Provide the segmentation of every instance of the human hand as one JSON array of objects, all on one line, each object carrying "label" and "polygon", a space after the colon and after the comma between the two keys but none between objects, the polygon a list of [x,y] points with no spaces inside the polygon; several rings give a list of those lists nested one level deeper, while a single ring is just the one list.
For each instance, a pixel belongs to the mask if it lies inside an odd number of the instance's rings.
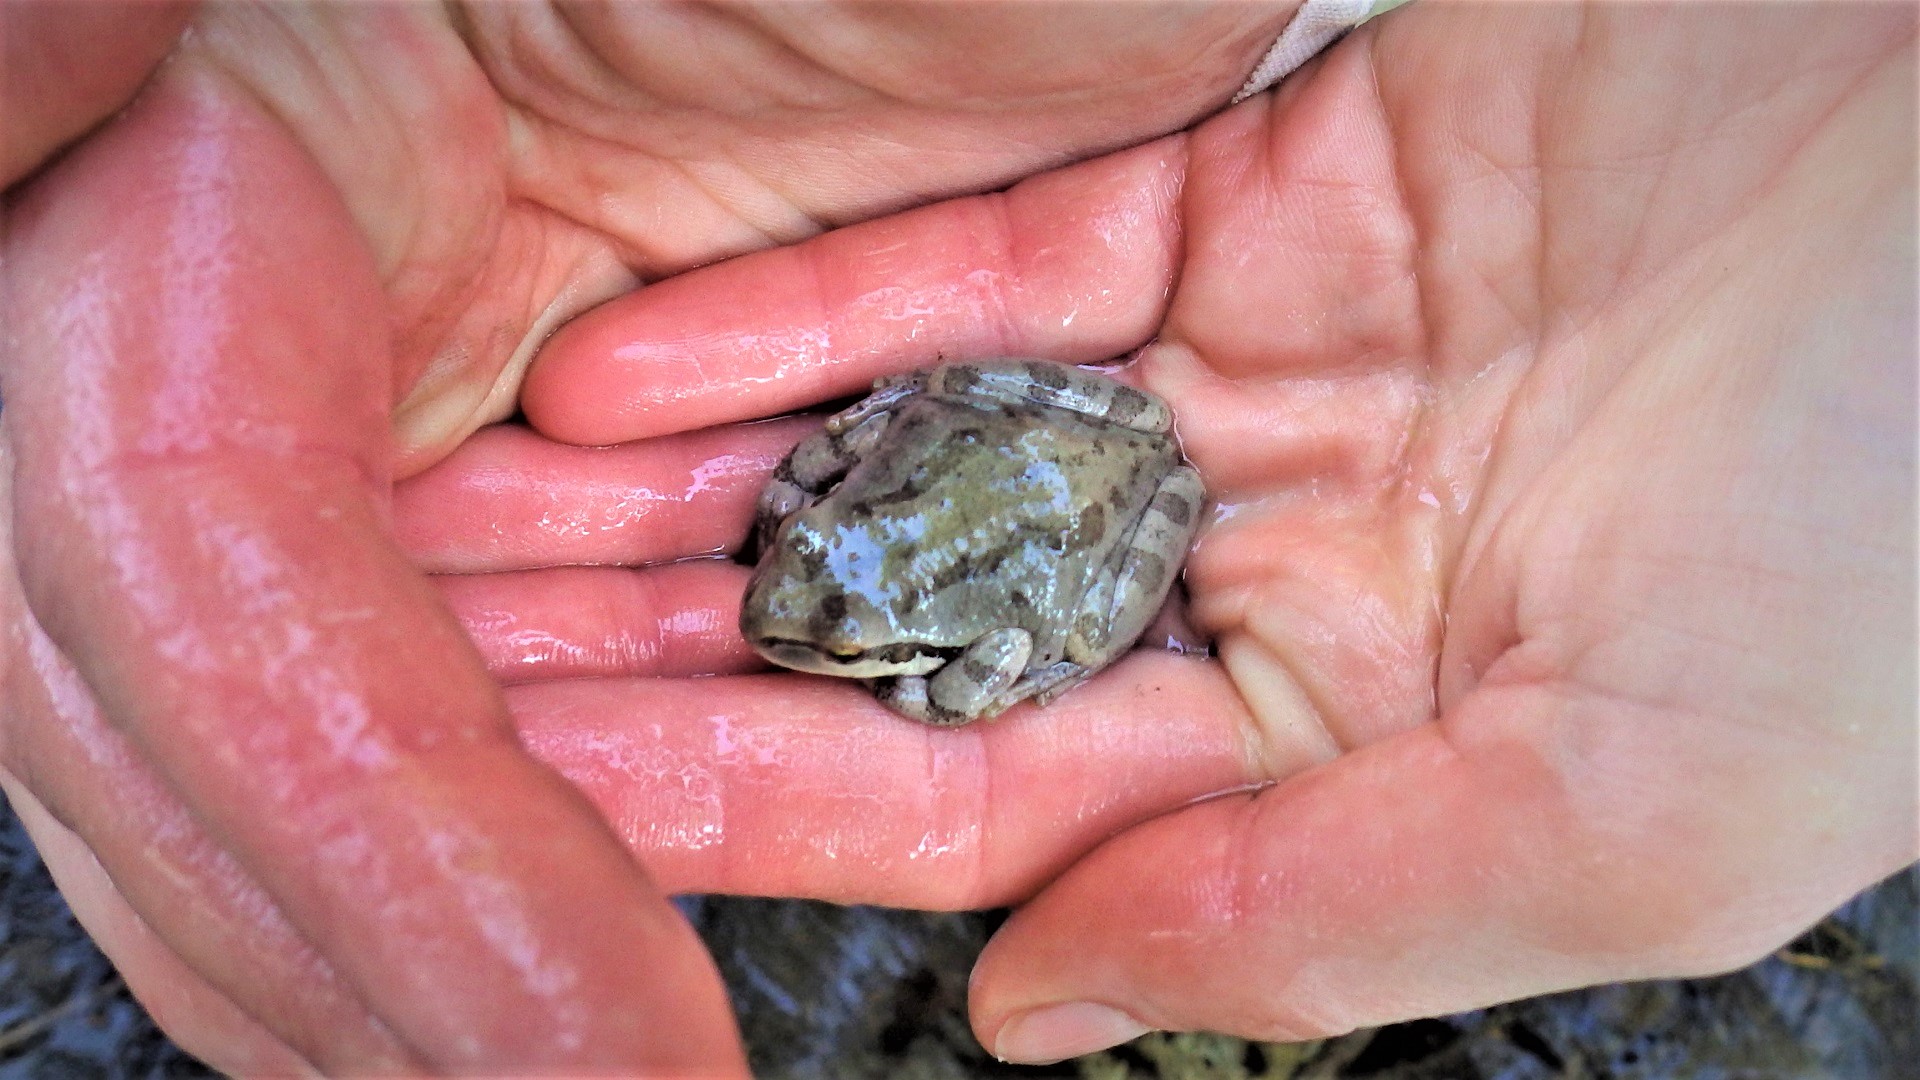
[{"label": "human hand", "polygon": [[[973,974],[974,1028],[1003,1057],[1037,1061],[1092,1050],[1153,1026],[1297,1039],[1601,981],[1710,973],[1749,962],[1916,854],[1913,615],[1913,216],[1912,13],[1903,10],[1491,9],[1410,9],[1361,30],[1283,88],[1179,136],[1023,183],[1004,195],[943,204],[685,276],[593,311],[555,336],[527,381],[525,411],[542,432],[582,442],[648,438],[856,393],[874,376],[949,356],[1034,355],[1095,362],[1151,340],[1129,374],[1174,403],[1185,445],[1221,506],[1186,571],[1194,620],[1219,643],[1215,664],[1140,652],[1051,706],[948,732],[898,722],[850,686],[787,675],[681,684],[535,683],[510,694],[528,743],[576,779],[674,887],[778,892],[932,908],[1022,903]],[[635,719],[668,693],[677,721]]]},{"label": "human hand", "polygon": [[[131,109],[15,193],[7,210],[4,366],[0,373],[12,529],[0,597],[7,633],[0,752],[8,792],[77,913],[165,1027],[189,1049],[229,1072],[620,1067],[656,1072],[740,1070],[739,1051],[711,965],[686,927],[577,792],[521,751],[492,678],[411,557],[390,536],[389,489],[513,409],[522,367],[543,335],[578,310],[650,278],[935,195],[990,187],[1035,168],[1172,129],[1227,98],[1286,15],[1271,9],[974,12],[539,6],[302,8],[207,6]],[[98,8],[8,7],[8,180],[119,103],[170,39],[172,26]],[[748,455],[702,476],[720,490],[766,468]],[[704,664],[697,635],[681,633],[659,668]]]}]

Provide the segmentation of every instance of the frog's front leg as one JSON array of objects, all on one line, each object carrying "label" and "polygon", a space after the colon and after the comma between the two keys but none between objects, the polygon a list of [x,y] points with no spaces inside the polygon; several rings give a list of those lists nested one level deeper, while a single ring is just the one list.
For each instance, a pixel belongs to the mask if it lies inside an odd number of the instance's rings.
[{"label": "frog's front leg", "polygon": [[930,724],[955,726],[997,714],[1013,701],[1005,696],[1024,674],[1034,643],[1026,629],[1007,627],[989,633],[969,645],[960,655],[929,676],[897,676],[876,685],[876,697],[895,711]]},{"label": "frog's front leg", "polygon": [[816,501],[838,482],[877,445],[892,415],[884,412],[869,416],[849,430],[830,427],[801,441],[779,464],[761,494],[756,507],[753,555],[769,549],[778,528],[788,517]]},{"label": "frog's front leg", "polygon": [[[1118,563],[1098,576],[1088,591],[1066,645],[1066,657],[1089,671],[1097,671],[1133,645],[1160,611],[1198,526],[1204,491],[1198,472],[1187,465],[1171,470],[1155,492]],[[1042,704],[1074,684],[1068,682],[1038,691]]]},{"label": "frog's front leg", "polygon": [[981,396],[1015,404],[1038,404],[1061,408],[1147,433],[1164,433],[1171,429],[1173,413],[1159,397],[1097,374],[1063,364],[1041,360],[1007,359],[944,365],[929,376],[928,387],[945,393]]}]

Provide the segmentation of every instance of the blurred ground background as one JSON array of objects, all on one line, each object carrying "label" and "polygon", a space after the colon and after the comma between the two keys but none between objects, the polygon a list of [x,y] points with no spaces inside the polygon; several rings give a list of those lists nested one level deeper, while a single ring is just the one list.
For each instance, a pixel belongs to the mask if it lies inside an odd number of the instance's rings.
[{"label": "blurred ground background", "polygon": [[[1512,1080],[1610,1078],[1920,1080],[1920,870],[1907,870],[1864,895],[1776,955],[1746,970],[1718,978],[1603,987],[1306,1044],[1260,1044],[1209,1035],[1148,1036],[1124,1047],[1042,1069],[1000,1065],[975,1044],[965,1021],[964,996],[969,965],[1000,918],[994,914],[933,915],[798,902],[711,898],[688,900],[685,908],[714,951],[734,997],[757,1075],[768,1080],[945,1080],[949,1078],[1058,1077],[1091,1080],[1287,1080],[1352,1076],[1389,1080]],[[70,917],[17,821],[6,811],[0,819],[0,1080],[199,1077],[213,1075],[162,1037]]]}]

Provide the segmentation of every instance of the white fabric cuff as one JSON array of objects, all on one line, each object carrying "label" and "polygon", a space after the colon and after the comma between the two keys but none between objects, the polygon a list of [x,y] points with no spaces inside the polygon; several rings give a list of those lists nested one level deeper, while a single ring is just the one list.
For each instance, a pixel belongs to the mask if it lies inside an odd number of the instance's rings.
[{"label": "white fabric cuff", "polygon": [[1375,5],[1373,0],[1305,0],[1232,101],[1237,103],[1272,86],[1371,14]]}]

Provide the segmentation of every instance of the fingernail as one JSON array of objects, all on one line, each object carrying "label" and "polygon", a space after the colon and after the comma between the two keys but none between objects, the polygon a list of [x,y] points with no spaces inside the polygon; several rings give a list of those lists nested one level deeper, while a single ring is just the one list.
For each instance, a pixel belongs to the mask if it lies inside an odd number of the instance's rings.
[{"label": "fingernail", "polygon": [[993,1052],[1000,1060],[1028,1064],[1050,1064],[1067,1058],[1100,1050],[1131,1040],[1151,1030],[1118,1010],[1090,1002],[1069,1002],[1037,1008],[1017,1014],[1004,1023],[995,1038]]}]

